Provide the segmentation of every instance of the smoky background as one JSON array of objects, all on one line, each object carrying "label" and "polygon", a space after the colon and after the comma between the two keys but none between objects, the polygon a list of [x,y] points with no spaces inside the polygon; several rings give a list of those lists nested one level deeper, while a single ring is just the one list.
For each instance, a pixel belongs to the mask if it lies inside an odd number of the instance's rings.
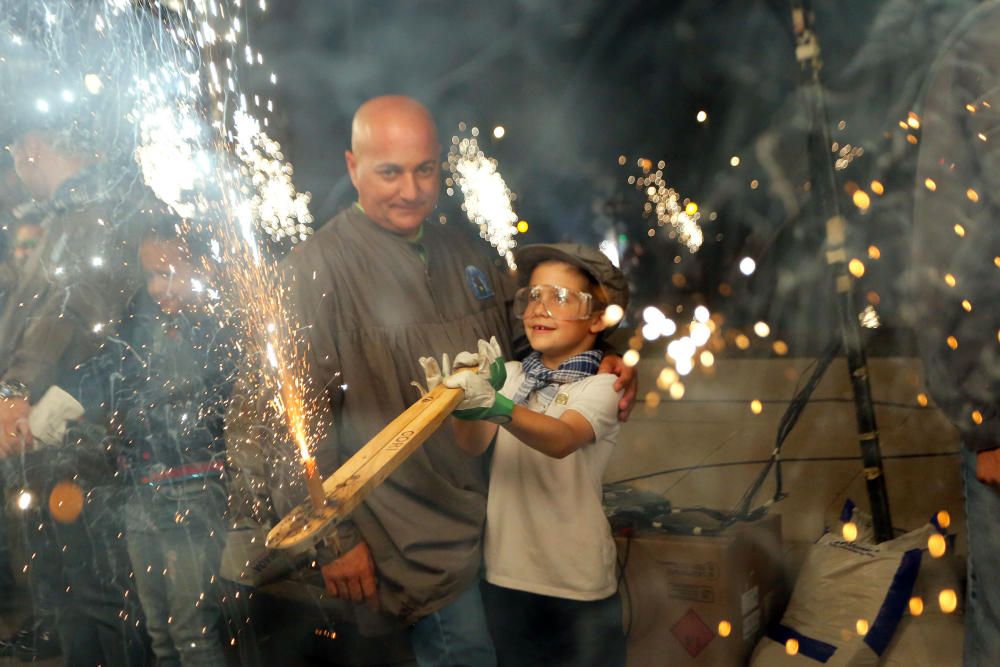
[{"label": "smoky background", "polygon": [[[554,2],[458,3],[441,1],[320,3],[294,0],[275,4],[252,33],[278,77],[273,130],[295,167],[298,188],[313,192],[312,212],[320,225],[354,198],[343,160],[354,108],[373,95],[396,91],[422,99],[436,114],[445,150],[460,121],[481,130],[480,142],[517,196],[515,212],[531,226],[518,243],[616,239],[637,303],[672,309],[703,304],[727,317],[727,326],[745,328],[764,320],[794,354],[818,354],[836,331],[835,305],[823,256],[824,223],[808,209],[813,175],[807,150],[808,112],[801,99],[790,8],[786,2]],[[910,255],[907,235],[918,144],[906,140],[920,131],[900,126],[916,108],[929,65],[949,30],[975,2],[941,0],[922,2],[814,2],[832,146],[851,253],[865,264],[858,286],[859,304],[874,306],[883,323],[871,343],[876,354],[912,351],[913,346],[897,313],[906,297],[902,279]],[[644,195],[626,181],[642,158],[665,163],[663,181],[700,207],[705,242],[695,254],[673,239],[643,211]],[[455,199],[442,194],[439,207],[452,221],[465,222]],[[757,270],[747,277],[738,270],[742,257],[755,259]],[[754,345],[737,353],[773,354],[771,347]],[[867,206],[857,206],[853,193],[868,193]],[[872,192],[872,180],[883,184],[882,195]],[[491,134],[497,125],[506,130],[501,140]]]}]

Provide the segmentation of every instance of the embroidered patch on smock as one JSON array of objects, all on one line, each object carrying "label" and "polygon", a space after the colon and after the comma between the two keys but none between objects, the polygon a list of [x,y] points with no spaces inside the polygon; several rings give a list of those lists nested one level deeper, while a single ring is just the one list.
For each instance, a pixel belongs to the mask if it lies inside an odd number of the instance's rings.
[{"label": "embroidered patch on smock", "polygon": [[465,266],[465,278],[470,291],[475,298],[480,301],[489,299],[495,296],[495,292],[486,275],[479,267],[472,265]]}]

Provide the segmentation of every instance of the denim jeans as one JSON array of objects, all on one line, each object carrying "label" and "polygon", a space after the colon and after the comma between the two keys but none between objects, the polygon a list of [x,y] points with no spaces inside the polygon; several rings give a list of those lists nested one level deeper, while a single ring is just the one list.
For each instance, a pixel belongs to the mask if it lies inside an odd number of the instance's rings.
[{"label": "denim jeans", "polygon": [[490,636],[478,582],[472,585],[449,605],[417,621],[411,628],[411,645],[419,667],[496,667],[496,657]]},{"label": "denim jeans", "polygon": [[222,615],[217,586],[217,579],[224,536],[225,489],[219,481],[196,481],[137,487],[126,510],[126,536],[139,598],[145,612],[154,655],[161,667],[185,666],[224,667],[225,661],[219,634]]},{"label": "denim jeans", "polygon": [[1000,489],[976,480],[976,453],[963,446],[962,451],[962,471],[966,500],[967,528],[969,545],[968,568],[968,588],[965,619],[964,667],[995,667],[1000,664]]},{"label": "denim jeans", "polygon": [[64,664],[71,667],[96,667],[100,665],[119,665],[123,667],[142,667],[148,663],[147,648],[143,632],[142,613],[128,577],[129,566],[128,557],[121,535],[121,503],[114,489],[104,487],[90,490],[85,508],[79,519],[70,523],[46,522],[44,532],[50,530],[53,542],[58,548],[53,555],[58,560],[52,563],[59,587],[55,594],[55,620],[62,648]]},{"label": "denim jeans", "polygon": [[483,597],[500,667],[625,667],[626,645],[622,624],[622,606],[618,592],[602,600],[580,601],[535,594],[484,583]]}]

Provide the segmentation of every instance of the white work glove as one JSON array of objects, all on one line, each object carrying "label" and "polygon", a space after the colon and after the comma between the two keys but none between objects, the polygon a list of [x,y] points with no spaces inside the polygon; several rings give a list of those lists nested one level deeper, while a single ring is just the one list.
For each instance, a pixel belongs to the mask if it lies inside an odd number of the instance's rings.
[{"label": "white work glove", "polygon": [[454,364],[450,362],[447,353],[443,354],[440,365],[435,357],[419,357],[418,362],[424,371],[426,387],[415,381],[410,383],[418,388],[423,395],[434,389],[441,382],[442,378],[446,377],[459,369],[478,368],[480,362],[477,354],[468,352],[462,352],[455,356]]},{"label": "white work glove", "polygon": [[506,373],[505,362],[499,344],[494,335],[489,342],[482,339],[478,340],[476,353],[465,351],[458,353],[455,357],[454,362],[450,364],[448,354],[443,354],[440,365],[434,357],[421,357],[417,360],[424,372],[426,384],[426,390],[417,382],[412,383],[420,389],[422,394],[433,389],[445,378],[461,370],[475,368],[477,374],[487,379],[494,389],[500,389],[506,381]]},{"label": "white work glove", "polygon": [[424,371],[426,384],[426,389],[420,383],[415,381],[411,383],[418,388],[422,396],[436,387],[440,383],[442,379],[451,373],[451,365],[447,354],[443,354],[440,365],[435,357],[419,357],[418,362]]},{"label": "white work glove", "polygon": [[479,364],[477,373],[488,380],[493,389],[498,390],[502,388],[506,381],[506,372],[505,361],[499,343],[494,335],[488,342],[482,339],[478,341],[478,355]]},{"label": "white work glove", "polygon": [[31,410],[28,417],[29,428],[37,445],[58,445],[62,443],[67,427],[67,422],[78,419],[84,415],[84,407],[69,394],[57,386],[52,385],[44,394],[40,400]]},{"label": "white work glove", "polygon": [[459,372],[444,378],[443,383],[446,387],[463,390],[465,396],[452,414],[457,418],[465,420],[486,420],[499,424],[506,423],[511,420],[514,406],[512,401],[498,392],[491,384],[489,379],[478,373],[466,372]]},{"label": "white work glove", "polygon": [[445,377],[463,369],[480,369],[481,365],[481,360],[479,355],[473,352],[463,351],[456,355],[451,367],[451,371],[444,374]]}]

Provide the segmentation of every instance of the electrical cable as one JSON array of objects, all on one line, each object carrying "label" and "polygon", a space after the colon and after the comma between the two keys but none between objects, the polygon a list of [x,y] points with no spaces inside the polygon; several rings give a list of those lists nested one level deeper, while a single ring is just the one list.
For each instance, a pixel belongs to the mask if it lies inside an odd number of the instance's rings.
[{"label": "electrical cable", "polygon": [[[919,410],[934,410],[929,406],[924,406],[916,404],[894,401],[874,400],[873,404],[884,407]],[[684,403],[689,405],[692,404],[744,404],[748,402],[744,399],[685,399]],[[813,399],[809,402],[813,404],[826,403],[849,403],[853,404],[854,400],[850,398],[844,398],[829,397]],[[792,399],[760,399],[763,403],[772,404],[790,403],[794,400],[794,396]],[[642,397],[635,400],[639,403],[645,403],[646,399]]]},{"label": "electrical cable", "polygon": [[[824,374],[841,349],[841,342],[839,338],[831,342],[822,356],[803,371],[803,376],[811,370],[808,378],[800,389],[801,376],[794,395],[780,420],[771,455],[765,459],[753,462],[763,464],[763,468],[744,493],[733,510],[723,510],[700,506],[676,508],[654,520],[653,525],[664,530],[700,535],[717,534],[735,523],[758,520],[766,514],[770,506],[784,498],[781,451],[783,444],[794,428]],[[775,490],[770,499],[755,507],[751,507],[756,497],[768,479],[773,468],[775,472]],[[702,514],[715,521],[717,525],[682,524],[672,518],[678,514]],[[713,467],[722,467],[729,464],[706,464],[689,469]],[[635,481],[635,477],[621,481]],[[656,472],[647,476],[656,476]],[[741,465],[747,463],[732,463]]]},{"label": "electrical cable", "polygon": [[[762,464],[767,463],[770,459],[748,459],[744,460],[700,464],[663,469],[639,475],[624,478],[607,483],[612,484],[628,483],[655,477],[702,469],[719,468]],[[782,457],[782,463],[801,463],[824,462],[857,461],[861,459],[860,455],[855,456],[843,455],[844,456]],[[881,458],[888,460],[895,459],[929,458],[957,456],[961,453],[959,449],[940,452],[925,452],[885,455]]]}]

